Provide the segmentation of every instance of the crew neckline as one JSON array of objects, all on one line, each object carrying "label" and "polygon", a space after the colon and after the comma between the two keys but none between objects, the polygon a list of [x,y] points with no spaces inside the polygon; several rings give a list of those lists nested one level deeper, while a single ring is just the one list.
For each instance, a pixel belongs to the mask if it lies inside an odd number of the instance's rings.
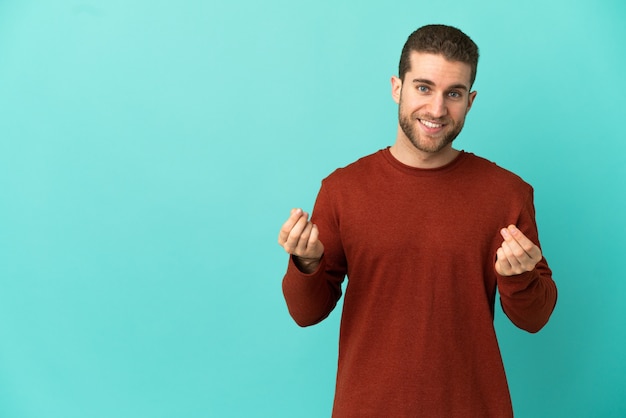
[{"label": "crew neckline", "polygon": [[411,175],[424,176],[439,175],[454,170],[464,161],[465,161],[468,154],[463,150],[459,150],[459,154],[450,162],[442,166],[434,168],[420,168],[407,165],[396,159],[392,154],[389,147],[380,150],[382,155],[394,168]]}]

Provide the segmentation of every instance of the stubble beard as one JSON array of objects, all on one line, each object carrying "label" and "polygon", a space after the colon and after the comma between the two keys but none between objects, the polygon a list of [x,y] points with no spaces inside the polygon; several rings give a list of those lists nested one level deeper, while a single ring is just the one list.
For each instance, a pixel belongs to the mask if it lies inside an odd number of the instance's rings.
[{"label": "stubble beard", "polygon": [[[441,119],[433,118],[427,115],[410,114],[404,111],[401,98],[400,100],[398,118],[400,127],[413,146],[420,151],[428,153],[436,153],[444,149],[454,141],[461,131],[464,124],[464,119],[457,123],[448,119]],[[419,132],[417,125],[421,118],[435,122],[441,122],[446,124],[446,127],[451,126],[451,130],[447,132],[444,131],[437,135],[433,136],[425,135]],[[430,139],[422,138],[423,135]]]}]

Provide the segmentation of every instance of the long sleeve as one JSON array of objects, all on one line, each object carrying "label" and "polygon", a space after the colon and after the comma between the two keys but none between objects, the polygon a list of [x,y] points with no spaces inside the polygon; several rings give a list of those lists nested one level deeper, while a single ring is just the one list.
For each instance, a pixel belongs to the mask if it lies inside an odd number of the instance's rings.
[{"label": "long sleeve", "polygon": [[532,198],[532,187],[517,176],[480,157],[464,153],[446,167],[425,170],[403,165],[386,149],[336,171],[324,180],[313,211],[312,221],[318,226],[324,254],[318,269],[311,274],[303,274],[291,259],[283,280],[283,291],[291,316],[301,326],[313,325],[328,317],[342,295],[342,282],[347,278],[342,309],[334,417],[397,416],[446,416],[513,417],[511,401],[493,322],[496,291],[500,292],[503,309],[516,326],[535,333],[545,324],[554,308],[557,291],[546,261],[542,260],[533,272],[513,277],[498,276],[494,266],[496,252],[503,241],[498,230],[514,223],[526,236],[539,245]]},{"label": "long sleeve", "polygon": [[290,257],[288,267],[282,283],[283,292],[290,314],[297,324],[301,326],[309,326],[318,323],[327,317],[335,307],[342,293],[341,285],[346,274],[346,263],[339,235],[337,218],[332,206],[332,202],[325,190],[323,184],[317,198],[312,216],[312,222],[316,224],[319,230],[320,238],[325,250],[320,265],[316,271],[311,274],[306,274],[300,271],[295,264],[292,257]]},{"label": "long sleeve", "polygon": [[[532,333],[538,332],[548,321],[555,307],[557,296],[557,289],[552,277],[552,273],[545,258],[542,258],[533,271],[515,276],[507,277],[497,275],[498,285],[501,303],[503,310],[510,320],[518,327]],[[535,211],[531,192],[520,214],[517,225],[527,237],[540,247],[535,219]]]}]

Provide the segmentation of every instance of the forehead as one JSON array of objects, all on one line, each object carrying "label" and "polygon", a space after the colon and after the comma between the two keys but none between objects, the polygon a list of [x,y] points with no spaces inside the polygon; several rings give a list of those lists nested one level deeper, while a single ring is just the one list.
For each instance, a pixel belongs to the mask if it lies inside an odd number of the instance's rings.
[{"label": "forehead", "polygon": [[405,81],[411,82],[415,79],[425,79],[434,82],[435,84],[444,86],[448,85],[461,84],[466,85],[469,91],[470,86],[471,72],[471,66],[466,63],[458,61],[449,61],[442,54],[437,54],[413,51],[410,56],[411,67],[405,76]]}]

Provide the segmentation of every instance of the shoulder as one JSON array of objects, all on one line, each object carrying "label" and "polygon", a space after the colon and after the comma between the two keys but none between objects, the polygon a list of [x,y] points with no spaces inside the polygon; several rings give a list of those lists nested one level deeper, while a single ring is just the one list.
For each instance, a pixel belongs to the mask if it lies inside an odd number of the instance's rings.
[{"label": "shoulder", "polygon": [[466,153],[466,169],[471,173],[479,177],[484,181],[491,185],[512,188],[518,190],[532,191],[532,186],[518,175],[511,171],[500,166],[494,162],[482,157],[476,155],[472,153]]},{"label": "shoulder", "polygon": [[380,168],[384,158],[382,155],[383,150],[380,150],[363,157],[346,166],[337,169],[324,179],[322,183],[337,185],[342,184],[349,185],[354,182],[363,181],[368,175],[376,171]]}]

